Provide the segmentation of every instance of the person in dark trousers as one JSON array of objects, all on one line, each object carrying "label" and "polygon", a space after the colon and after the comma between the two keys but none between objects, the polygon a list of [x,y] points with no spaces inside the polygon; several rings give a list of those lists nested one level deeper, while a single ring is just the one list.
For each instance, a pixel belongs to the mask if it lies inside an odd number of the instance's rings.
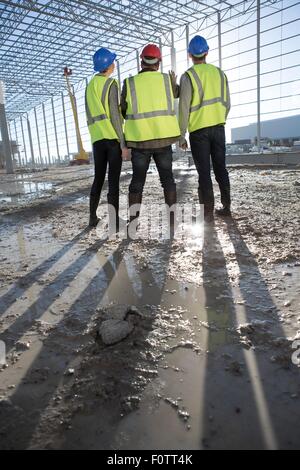
[{"label": "person in dark trousers", "polygon": [[108,165],[108,192],[107,197],[109,218],[110,224],[115,222],[115,226],[118,231],[119,217],[119,182],[122,163],[122,155],[125,160],[129,151],[126,147],[122,127],[122,118],[119,108],[119,95],[117,81],[109,77],[114,72],[116,55],[105,48],[101,48],[93,55],[94,69],[97,72],[88,84],[86,90],[85,100],[87,121],[92,142],[95,167],[95,175],[90,194],[90,212],[89,227],[95,227],[100,219],[97,216],[97,210],[103,185],[105,178]]},{"label": "person in dark trousers", "polygon": [[[178,87],[174,73],[164,74],[159,72],[161,57],[161,50],[155,44],[147,44],[141,54],[141,70],[137,75],[127,78],[124,82],[121,97],[121,108],[122,114],[125,119],[125,136],[127,147],[132,149],[132,162],[133,174],[129,189],[129,208],[131,221],[139,215],[139,210],[135,211],[130,210],[133,206],[140,207],[147,172],[152,156],[156,164],[159,173],[160,181],[164,191],[165,203],[170,207],[176,204],[176,186],[173,175],[172,166],[172,144],[179,140],[180,131],[174,107],[174,98],[178,96]],[[174,225],[174,211],[171,211],[169,222]]]},{"label": "person in dark trousers", "polygon": [[230,95],[227,77],[222,70],[206,62],[206,58],[209,48],[205,38],[196,35],[189,43],[188,53],[193,62],[193,66],[185,72],[181,78],[180,83],[179,120],[181,130],[180,147],[186,150],[187,146],[185,135],[188,127],[192,154],[198,174],[199,180],[198,192],[200,204],[204,204],[204,217],[206,221],[212,221],[214,212],[214,195],[211,174],[210,159],[212,160],[213,170],[220,189],[222,208],[216,210],[215,213],[220,216],[231,216],[230,182],[225,160],[226,149],[225,144],[225,127],[226,119],[230,109]]}]

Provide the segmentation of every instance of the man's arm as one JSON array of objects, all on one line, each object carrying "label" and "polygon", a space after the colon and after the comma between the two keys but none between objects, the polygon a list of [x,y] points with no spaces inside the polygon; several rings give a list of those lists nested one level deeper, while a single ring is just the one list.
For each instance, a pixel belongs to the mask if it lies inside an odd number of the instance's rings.
[{"label": "man's arm", "polygon": [[174,71],[169,71],[169,75],[171,82],[173,94],[174,98],[179,98],[180,88],[178,84],[177,83],[177,77]]},{"label": "man's arm", "polygon": [[191,104],[192,98],[192,88],[191,81],[186,73],[182,75],[180,82],[180,88],[179,111],[179,123],[181,135],[179,143],[180,146],[186,144],[185,135],[187,130],[189,118]]},{"label": "man's arm", "polygon": [[226,75],[227,74],[223,74],[225,75],[226,83],[226,90],[227,98],[226,102],[227,101],[226,118],[226,120],[229,113],[231,106],[230,92],[229,87],[228,79]]},{"label": "man's arm", "polygon": [[123,131],[122,123],[122,119],[119,108],[119,103],[118,88],[116,83],[113,83],[110,88],[109,95],[109,101],[110,117],[113,128],[114,128],[120,142],[121,149],[122,148],[126,147]]}]

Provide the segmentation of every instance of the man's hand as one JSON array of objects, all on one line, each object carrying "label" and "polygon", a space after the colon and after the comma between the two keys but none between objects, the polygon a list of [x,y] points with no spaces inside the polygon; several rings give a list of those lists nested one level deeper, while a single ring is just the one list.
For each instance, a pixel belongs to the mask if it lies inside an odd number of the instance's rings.
[{"label": "man's hand", "polygon": [[131,154],[130,150],[126,147],[123,147],[122,150],[122,159],[123,161],[127,161],[131,160]]},{"label": "man's hand", "polygon": [[181,139],[179,142],[179,146],[181,149],[186,151],[188,147],[188,145],[186,139],[184,138],[185,139]]},{"label": "man's hand", "polygon": [[170,69],[169,74],[171,81],[172,84],[176,85],[177,81],[177,76],[173,70],[171,70]]}]

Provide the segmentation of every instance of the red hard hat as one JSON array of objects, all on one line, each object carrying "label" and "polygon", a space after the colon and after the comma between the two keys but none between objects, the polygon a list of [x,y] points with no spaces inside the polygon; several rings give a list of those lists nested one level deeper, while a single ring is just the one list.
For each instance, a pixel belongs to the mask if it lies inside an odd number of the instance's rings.
[{"label": "red hard hat", "polygon": [[159,48],[154,44],[147,44],[142,51],[140,58],[143,59],[146,57],[158,59],[160,61],[162,57],[161,56],[161,52]]}]

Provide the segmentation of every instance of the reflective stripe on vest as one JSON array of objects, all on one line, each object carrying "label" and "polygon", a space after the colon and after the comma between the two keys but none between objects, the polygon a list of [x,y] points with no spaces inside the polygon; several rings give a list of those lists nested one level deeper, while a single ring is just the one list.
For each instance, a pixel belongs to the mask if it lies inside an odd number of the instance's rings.
[{"label": "reflective stripe on vest", "polygon": [[[85,105],[86,109],[87,121],[88,126],[94,124],[95,122],[103,120],[108,118],[107,114],[101,114],[94,116],[92,116],[90,110],[87,99],[87,89],[86,87],[85,96]],[[110,86],[114,80],[114,79],[109,78],[105,83],[102,91],[101,102],[103,106],[104,109],[106,109],[105,106],[106,96],[109,91]]]},{"label": "reflective stripe on vest", "polygon": [[174,116],[176,111],[172,109],[172,105],[173,101],[171,92],[170,81],[168,75],[163,74],[165,88],[167,99],[167,110],[163,110],[153,111],[142,113],[138,113],[138,105],[136,89],[135,84],[134,77],[129,77],[128,80],[131,95],[132,107],[133,114],[126,115],[126,120],[133,120],[144,119],[153,117],[166,116]]},{"label": "reflective stripe on vest", "polygon": [[204,93],[201,81],[199,76],[196,71],[192,68],[190,68],[189,71],[193,76],[198,88],[200,99],[200,103],[190,108],[190,112],[194,112],[206,106],[221,102],[220,103],[225,107],[227,111],[226,116],[228,113],[230,108],[229,93],[228,82],[226,79],[227,96],[227,100],[225,100],[225,93],[224,89],[225,77],[224,73],[218,68],[221,80],[221,95],[222,96],[207,100],[203,100]]}]

